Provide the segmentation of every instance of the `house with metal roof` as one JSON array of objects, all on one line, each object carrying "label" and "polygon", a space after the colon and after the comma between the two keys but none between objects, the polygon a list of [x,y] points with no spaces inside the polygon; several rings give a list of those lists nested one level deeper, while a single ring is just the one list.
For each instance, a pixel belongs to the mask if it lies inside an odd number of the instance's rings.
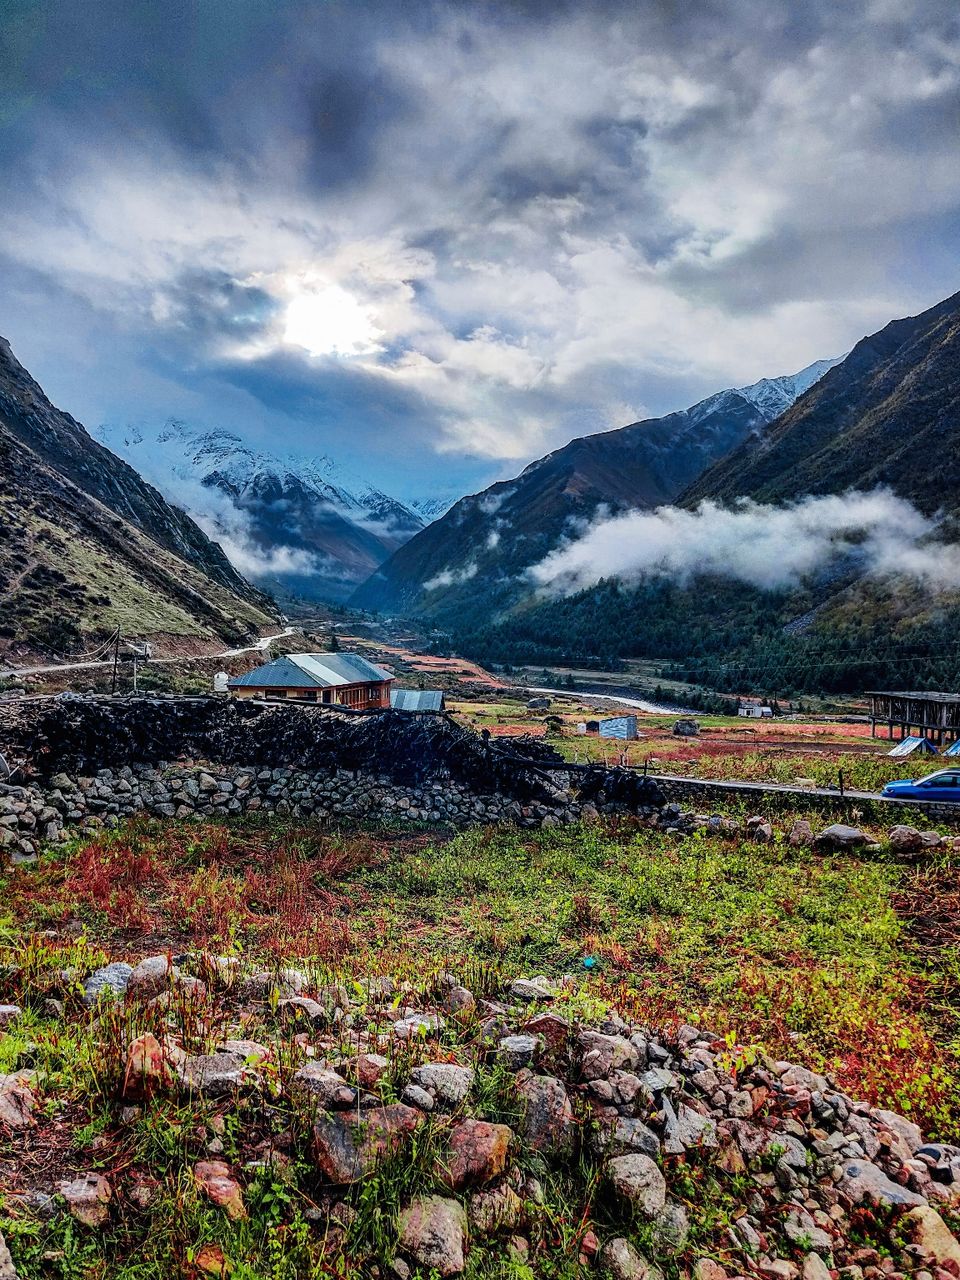
[{"label": "house with metal roof", "polygon": [[444,708],[444,695],[441,690],[392,689],[390,695],[390,704],[393,709],[412,712],[441,712]]},{"label": "house with metal roof", "polygon": [[355,653],[309,653],[284,655],[228,682],[228,693],[239,698],[282,699],[365,710],[390,707],[390,686],[394,678],[391,673]]}]

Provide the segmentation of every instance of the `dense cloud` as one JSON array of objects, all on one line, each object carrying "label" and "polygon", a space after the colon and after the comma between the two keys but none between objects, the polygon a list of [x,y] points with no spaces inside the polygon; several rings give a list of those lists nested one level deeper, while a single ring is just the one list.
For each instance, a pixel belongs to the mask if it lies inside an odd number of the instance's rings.
[{"label": "dense cloud", "polygon": [[960,34],[955,6],[943,0],[810,0],[730,0],[726,3],[460,4],[192,3],[11,0],[0,37],[0,154],[8,177],[0,212],[0,330],[55,397],[84,419],[137,422],[176,416],[293,450],[333,453],[401,494],[474,487],[575,436],[684,406],[719,388],[791,371],[841,349],[892,317],[918,310],[955,290],[953,247],[960,197],[956,144],[960,95]]},{"label": "dense cloud", "polygon": [[608,576],[632,583],[646,576],[665,575],[684,583],[697,574],[720,575],[766,590],[794,587],[805,577],[844,562],[876,577],[906,576],[933,589],[960,587],[960,548],[936,540],[936,524],[906,501],[883,489],[872,492],[807,498],[791,504],[769,506],[743,499],[728,509],[709,501],[692,510],[670,507],[600,519],[580,537],[552,553],[530,570],[530,577],[548,594],[572,594]]}]

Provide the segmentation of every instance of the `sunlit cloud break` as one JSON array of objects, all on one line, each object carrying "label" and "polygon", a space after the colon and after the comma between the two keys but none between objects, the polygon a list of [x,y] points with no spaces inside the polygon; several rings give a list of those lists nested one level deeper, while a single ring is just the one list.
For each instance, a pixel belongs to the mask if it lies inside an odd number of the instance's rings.
[{"label": "sunlit cloud break", "polygon": [[874,577],[905,576],[936,589],[960,588],[960,548],[936,539],[937,522],[887,489],[832,496],[812,496],[781,506],[763,505],[744,497],[727,508],[707,500],[693,510],[664,506],[652,512],[633,512],[596,521],[583,535],[556,550],[528,571],[545,595],[572,594],[608,576],[632,583],[644,577],[663,575],[685,582],[695,575],[719,575],[769,590],[788,588],[842,558],[853,559],[862,572]]}]

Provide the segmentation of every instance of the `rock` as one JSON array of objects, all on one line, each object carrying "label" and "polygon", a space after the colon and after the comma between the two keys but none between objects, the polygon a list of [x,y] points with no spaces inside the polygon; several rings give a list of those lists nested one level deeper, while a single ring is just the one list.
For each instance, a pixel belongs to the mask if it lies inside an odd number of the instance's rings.
[{"label": "rock", "polygon": [[506,1169],[514,1134],[508,1126],[469,1118],[457,1123],[449,1134],[446,1160],[438,1172],[442,1181],[453,1189],[458,1190],[469,1184],[488,1182],[502,1174]]},{"label": "rock", "polygon": [[499,1042],[497,1056],[508,1070],[517,1071],[529,1066],[535,1059],[540,1048],[540,1042],[536,1036],[521,1034],[505,1036]]},{"label": "rock", "polygon": [[516,1087],[524,1106],[522,1133],[527,1145],[537,1152],[555,1154],[567,1152],[571,1148],[575,1131],[575,1122],[572,1106],[565,1087],[561,1081],[551,1076],[538,1076],[526,1071],[517,1076]]},{"label": "rock", "polygon": [[70,1182],[60,1183],[59,1190],[66,1203],[69,1212],[77,1220],[85,1225],[94,1228],[102,1226],[109,1219],[109,1205],[112,1198],[112,1189],[107,1179],[93,1172],[82,1175]]},{"label": "rock", "polygon": [[408,1105],[429,1113],[433,1111],[435,1107],[434,1097],[424,1089],[408,1083],[401,1096],[401,1100]]},{"label": "rock", "polygon": [[415,1012],[408,1015],[392,1024],[393,1033],[398,1039],[405,1040],[430,1036],[443,1028],[444,1024],[443,1019],[437,1014],[426,1012]]},{"label": "rock", "polygon": [[689,1234],[689,1220],[685,1209],[678,1203],[668,1202],[654,1220],[651,1234],[655,1253],[658,1257],[662,1255],[674,1256],[684,1250]]},{"label": "rock", "polygon": [[472,1068],[443,1063],[425,1064],[412,1070],[410,1080],[412,1084],[426,1091],[433,1099],[436,1104],[448,1109],[454,1109],[464,1102],[473,1086],[475,1074]]},{"label": "rock", "polygon": [[888,834],[888,843],[893,851],[900,854],[916,852],[923,848],[923,842],[920,831],[915,827],[900,824],[893,827]]},{"label": "rock", "polygon": [[592,1031],[583,1031],[578,1037],[577,1041],[581,1056],[581,1075],[585,1081],[607,1078],[613,1070],[631,1071],[640,1064],[637,1050],[630,1041],[621,1036],[604,1034]]},{"label": "rock", "polygon": [[960,1274],[960,1242],[947,1226],[940,1214],[928,1206],[919,1206],[906,1213],[900,1221],[900,1225],[909,1240],[920,1249],[925,1257],[931,1259],[937,1266]]},{"label": "rock", "polygon": [[817,1253],[810,1252],[805,1256],[802,1266],[802,1280],[831,1280],[831,1274],[825,1263]]},{"label": "rock", "polygon": [[308,977],[299,970],[288,968],[278,972],[258,971],[243,980],[240,987],[241,994],[248,998],[262,1000],[268,1000],[275,996],[280,1000],[299,996],[308,985]]},{"label": "rock", "polygon": [[224,1210],[228,1217],[234,1221],[244,1218],[246,1214],[240,1185],[232,1175],[227,1164],[221,1161],[201,1161],[194,1168],[194,1174],[200,1187],[212,1202]]},{"label": "rock", "polygon": [[804,819],[797,819],[792,825],[788,837],[788,843],[795,847],[808,847],[814,843],[814,835],[810,822]]},{"label": "rock", "polygon": [[96,970],[87,977],[84,983],[83,1003],[89,1007],[97,1003],[104,995],[116,999],[124,995],[133,972],[132,966],[123,962],[114,962]]},{"label": "rock", "polygon": [[160,1043],[152,1033],[146,1033],[133,1040],[128,1048],[121,1095],[128,1101],[138,1101],[172,1090],[177,1077],[174,1056],[184,1059],[184,1055],[179,1050],[175,1052]]},{"label": "rock", "polygon": [[598,1260],[601,1267],[608,1273],[612,1280],[660,1280],[662,1272],[642,1256],[626,1238],[618,1237],[607,1242],[600,1250]]},{"label": "rock", "polygon": [[852,1202],[858,1204],[866,1199],[885,1206],[900,1205],[925,1206],[926,1202],[923,1197],[894,1182],[877,1166],[867,1161],[851,1160],[844,1164],[837,1187]]},{"label": "rock", "polygon": [[370,1053],[359,1055],[354,1064],[353,1072],[359,1085],[364,1089],[374,1089],[390,1066],[390,1060],[382,1055]]},{"label": "rock", "polygon": [[494,1189],[477,1191],[469,1199],[469,1219],[472,1227],[478,1234],[487,1235],[517,1228],[523,1218],[523,1201],[514,1189],[508,1182]]},{"label": "rock", "polygon": [[697,1260],[693,1268],[693,1280],[728,1280],[727,1274],[723,1267],[713,1259],[702,1257]]},{"label": "rock", "polygon": [[195,1265],[198,1271],[217,1280],[225,1280],[229,1273],[229,1265],[221,1247],[213,1244],[207,1244],[200,1247],[195,1256]]},{"label": "rock", "polygon": [[521,978],[514,981],[509,988],[509,994],[512,999],[524,1002],[549,1002],[555,998],[556,993],[544,977],[530,980]]},{"label": "rock", "polygon": [[278,1016],[286,1022],[293,1024],[302,1023],[321,1025],[329,1021],[327,1010],[317,1001],[303,996],[294,996],[280,1000],[277,1006]]},{"label": "rock", "polygon": [[444,1010],[448,1013],[455,1016],[461,1022],[468,1020],[476,1008],[476,999],[470,990],[461,986],[453,986],[445,993],[443,1003]]},{"label": "rock", "polygon": [[368,1109],[357,1116],[353,1113],[337,1113],[321,1116],[314,1126],[314,1154],[319,1169],[326,1180],[340,1186],[357,1181],[373,1168],[380,1158],[397,1150],[423,1121],[422,1113],[401,1103]]},{"label": "rock", "polygon": [[154,997],[167,988],[169,981],[176,971],[172,961],[167,954],[144,958],[134,967],[129,977],[126,989],[128,994],[146,1000]]},{"label": "rock", "polygon": [[799,1209],[786,1214],[783,1225],[784,1234],[797,1247],[829,1253],[833,1246],[833,1237],[818,1226],[807,1211]]},{"label": "rock", "polygon": [[560,1053],[565,1049],[570,1033],[570,1024],[568,1020],[554,1013],[548,1012],[541,1012],[526,1021],[521,1029],[525,1034],[534,1035],[540,1038],[551,1053]]},{"label": "rock", "polygon": [[0,1004],[0,1031],[5,1031],[15,1024],[21,1017],[22,1011],[19,1006],[11,1004]]},{"label": "rock", "polygon": [[881,1123],[883,1127],[889,1130],[903,1142],[907,1151],[911,1155],[923,1145],[923,1136],[920,1127],[893,1111],[876,1108],[872,1111],[873,1118]]},{"label": "rock", "polygon": [[457,1275],[464,1271],[467,1230],[467,1217],[463,1206],[456,1201],[436,1196],[425,1196],[416,1198],[399,1216],[399,1244],[419,1265],[436,1270],[442,1278]]},{"label": "rock", "polygon": [[650,1219],[654,1219],[664,1208],[666,1201],[666,1182],[660,1169],[650,1157],[641,1153],[632,1153],[611,1159],[608,1165],[608,1175],[614,1190],[634,1208]]},{"label": "rock", "polygon": [[246,1065],[244,1057],[237,1053],[227,1051],[206,1055],[187,1055],[178,1065],[177,1070],[181,1087],[185,1092],[211,1098],[218,1098],[227,1096],[256,1083],[256,1076]]},{"label": "rock", "polygon": [[816,844],[822,847],[840,849],[859,847],[870,843],[869,837],[858,828],[839,823],[830,825],[818,834],[816,838]]},{"label": "rock", "polygon": [[324,1067],[318,1062],[308,1061],[294,1075],[290,1084],[290,1097],[299,1107],[327,1110],[337,1110],[351,1108],[356,1100],[356,1091],[337,1073]]},{"label": "rock", "polygon": [[600,1123],[594,1137],[594,1146],[598,1153],[606,1153],[610,1155],[620,1155],[632,1152],[641,1152],[653,1158],[660,1154],[660,1142],[656,1134],[639,1119],[625,1116],[618,1116],[610,1124]]},{"label": "rock", "polygon": [[18,1280],[17,1274],[13,1261],[2,1234],[0,1234],[0,1280]]},{"label": "rock", "polygon": [[35,1099],[27,1081],[30,1077],[20,1072],[7,1075],[0,1075],[0,1125],[13,1129],[25,1128],[32,1123],[32,1114],[35,1104]]}]

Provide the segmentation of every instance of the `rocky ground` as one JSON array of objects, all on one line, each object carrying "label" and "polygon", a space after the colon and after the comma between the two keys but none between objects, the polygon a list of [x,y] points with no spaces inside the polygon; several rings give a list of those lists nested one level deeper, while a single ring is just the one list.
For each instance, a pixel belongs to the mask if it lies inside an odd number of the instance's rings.
[{"label": "rocky ground", "polygon": [[[750,1275],[768,1280],[956,1280],[960,1275],[960,1147],[928,1140],[909,1119],[845,1095],[829,1077],[721,1038],[707,1027],[650,1028],[601,1010],[588,1026],[553,1011],[563,990],[543,978],[518,978],[495,990],[471,973],[440,973],[419,985],[360,975],[348,985],[328,985],[308,970],[249,971],[234,958],[206,953],[159,955],[84,971],[81,948],[66,969],[33,948],[4,973],[0,1015],[6,1072],[0,1079],[2,1220],[12,1260],[0,1250],[0,1277],[296,1276],[606,1276],[626,1280],[693,1275],[698,1280]],[[39,1009],[59,1020],[75,1073],[53,1089],[30,1030]],[[93,1093],[99,1106],[81,1132],[74,1129],[76,1097]]]}]

